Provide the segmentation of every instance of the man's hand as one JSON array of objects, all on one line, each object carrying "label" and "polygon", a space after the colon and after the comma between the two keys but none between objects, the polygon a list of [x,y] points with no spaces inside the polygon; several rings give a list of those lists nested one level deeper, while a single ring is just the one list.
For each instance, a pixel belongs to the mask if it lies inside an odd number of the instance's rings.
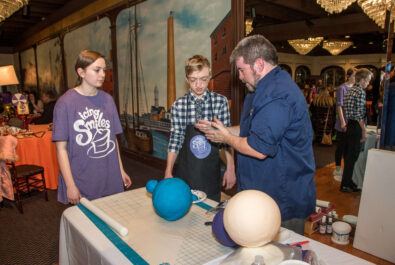
[{"label": "man's hand", "polygon": [[211,124],[213,123],[211,121],[203,120],[198,120],[197,124],[196,122],[194,126],[194,127],[198,129],[202,132],[206,134],[208,131],[213,130],[214,130],[214,129]]},{"label": "man's hand", "polygon": [[194,126],[205,134],[206,138],[213,142],[220,143],[226,143],[226,137],[230,134],[226,127],[214,116],[214,121],[211,121],[199,120],[197,124]]},{"label": "man's hand", "polygon": [[345,124],[340,127],[344,130],[345,133],[347,129],[347,125]]}]

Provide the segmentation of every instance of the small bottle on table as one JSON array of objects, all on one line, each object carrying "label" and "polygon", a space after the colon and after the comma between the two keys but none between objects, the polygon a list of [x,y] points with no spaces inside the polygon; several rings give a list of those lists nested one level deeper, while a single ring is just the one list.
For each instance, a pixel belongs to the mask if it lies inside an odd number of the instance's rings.
[{"label": "small bottle on table", "polygon": [[324,215],[321,220],[319,226],[319,230],[320,234],[326,234],[327,225],[326,222],[326,216]]}]

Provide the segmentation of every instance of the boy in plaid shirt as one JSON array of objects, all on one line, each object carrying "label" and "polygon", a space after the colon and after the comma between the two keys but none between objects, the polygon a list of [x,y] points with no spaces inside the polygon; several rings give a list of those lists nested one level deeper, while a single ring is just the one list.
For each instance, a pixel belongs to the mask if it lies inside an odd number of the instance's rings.
[{"label": "boy in plaid shirt", "polygon": [[[220,201],[221,179],[219,150],[221,146],[210,142],[205,138],[204,134],[194,128],[194,124],[201,120],[207,120],[212,121],[214,116],[229,127],[230,125],[230,118],[228,102],[226,97],[210,91],[208,87],[211,76],[211,70],[209,61],[204,56],[196,55],[187,60],[185,66],[186,80],[190,87],[190,91],[186,94],[175,101],[172,106],[171,111],[171,131],[168,149],[167,165],[165,173],[165,178],[169,178],[173,177],[173,169],[178,156],[178,161],[175,176],[184,180],[193,189],[204,191],[210,199]],[[233,150],[227,146],[224,146],[227,167],[223,177],[222,184],[226,189],[232,188],[236,182],[233,154]]]}]

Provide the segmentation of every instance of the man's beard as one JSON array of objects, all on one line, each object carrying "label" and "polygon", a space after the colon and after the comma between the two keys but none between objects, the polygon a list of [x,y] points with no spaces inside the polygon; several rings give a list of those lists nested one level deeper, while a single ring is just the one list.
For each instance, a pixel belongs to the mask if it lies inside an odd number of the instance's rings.
[{"label": "man's beard", "polygon": [[255,87],[248,83],[245,83],[246,86],[249,92],[255,92]]},{"label": "man's beard", "polygon": [[257,83],[258,83],[260,79],[259,78],[259,77],[254,69],[253,70],[254,84],[252,84],[246,83],[246,85],[248,89],[249,92],[255,92]]}]

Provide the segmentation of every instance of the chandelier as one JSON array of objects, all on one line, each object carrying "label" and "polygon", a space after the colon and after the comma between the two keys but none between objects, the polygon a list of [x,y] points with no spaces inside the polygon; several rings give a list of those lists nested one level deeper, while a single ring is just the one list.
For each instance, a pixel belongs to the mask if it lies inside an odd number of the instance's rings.
[{"label": "chandelier", "polygon": [[[385,24],[384,26],[386,15],[386,10],[390,10],[391,8],[391,0],[358,0],[359,5],[367,16],[370,18],[378,25],[382,28],[384,28]],[[391,22],[393,21],[395,14],[395,8],[393,7],[391,11]]]},{"label": "chandelier", "polygon": [[341,53],[346,49],[350,47],[353,43],[352,41],[340,40],[327,40],[323,42],[323,48],[325,49],[333,55],[338,55]]},{"label": "chandelier", "polygon": [[313,37],[315,38],[310,37],[312,38],[302,39],[288,40],[288,42],[299,54],[304,55],[308,54],[311,50],[319,44],[324,38],[322,37]]},{"label": "chandelier", "polygon": [[245,35],[248,36],[253,30],[253,19],[251,18],[247,18],[245,22]]},{"label": "chandelier", "polygon": [[1,22],[12,15],[13,14],[25,5],[27,5],[29,1],[30,0],[0,0],[0,22]]},{"label": "chandelier", "polygon": [[317,0],[317,4],[321,5],[321,7],[325,9],[325,11],[331,14],[334,13],[339,13],[346,9],[347,8],[353,3],[357,0]]}]

